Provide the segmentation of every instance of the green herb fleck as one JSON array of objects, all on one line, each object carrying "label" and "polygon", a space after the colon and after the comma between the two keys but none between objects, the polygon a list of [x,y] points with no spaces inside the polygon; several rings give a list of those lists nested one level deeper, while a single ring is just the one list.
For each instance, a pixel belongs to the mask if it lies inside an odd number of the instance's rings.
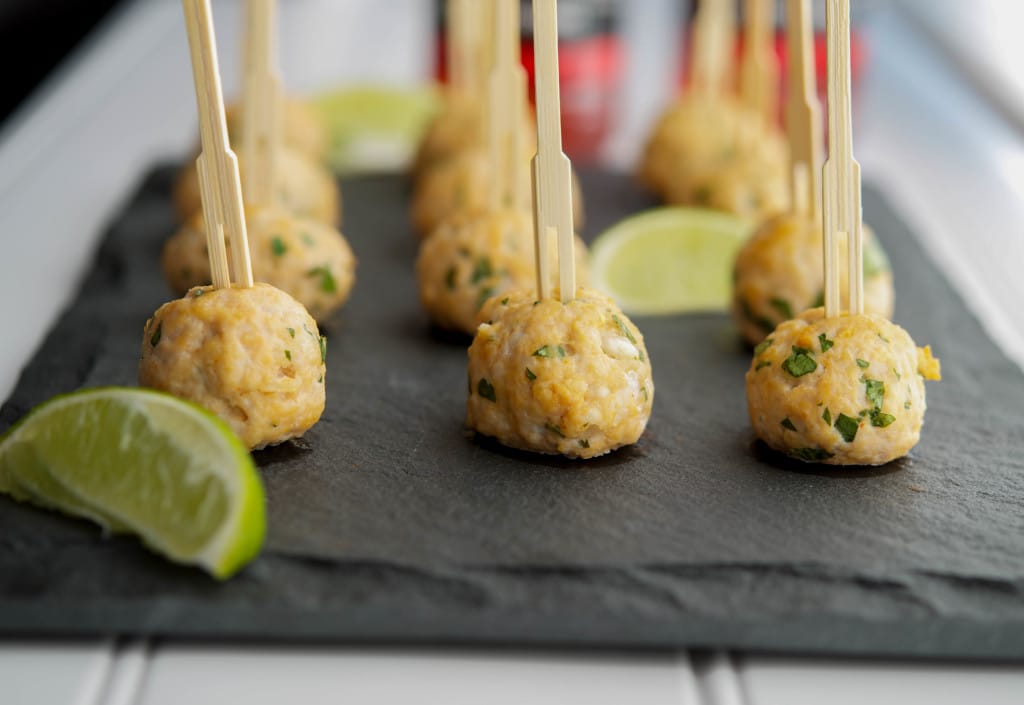
[{"label": "green herb fleck", "polygon": [[493,287],[488,286],[481,289],[478,295],[476,305],[477,310],[479,310],[489,298],[490,298],[496,293]]},{"label": "green herb fleck", "polygon": [[588,449],[590,448],[589,440],[587,439],[581,439],[577,442],[581,448]]},{"label": "green herb fleck", "polygon": [[287,247],[283,241],[279,236],[274,236],[270,241],[272,255],[279,258],[287,252]]},{"label": "green herb fleck", "polygon": [[291,327],[288,327],[287,330],[291,338],[295,338],[295,329]]},{"label": "green herb fleck", "polygon": [[866,388],[866,396],[872,403],[875,410],[880,410],[883,403],[885,392],[885,385],[883,381],[868,379],[864,379],[864,383]]},{"label": "green herb fleck", "polygon": [[323,375],[321,374],[318,379],[318,383],[323,383],[324,379]]},{"label": "green herb fleck", "polygon": [[477,386],[477,391],[481,397],[490,401],[496,403],[496,394],[495,389],[491,383],[485,378],[481,378]]},{"label": "green herb fleck", "polygon": [[562,438],[565,438],[564,432],[562,430],[559,426],[554,425],[550,423],[546,423],[545,428],[555,434]]},{"label": "green herb fleck", "polygon": [[872,426],[883,428],[887,427],[895,421],[895,417],[892,415],[876,409],[871,412],[870,417]]},{"label": "green herb fleck", "polygon": [[194,298],[197,298],[201,296],[205,293],[205,290],[201,288],[197,288],[194,294]]},{"label": "green herb fleck", "polygon": [[880,339],[884,342],[886,343],[890,343],[890,340],[883,335],[882,333],[878,332],[877,334]]},{"label": "green herb fleck", "polygon": [[612,317],[614,321],[625,336],[632,344],[637,345],[637,340],[631,332],[626,326],[619,316],[613,314]]},{"label": "green herb fleck", "polygon": [[824,291],[819,291],[812,303],[810,308],[816,308],[824,306]]},{"label": "green herb fleck", "polygon": [[300,234],[300,238],[306,246],[311,247],[315,246],[315,242],[312,236],[308,232],[304,232]]},{"label": "green herb fleck", "polygon": [[767,360],[761,360],[756,364],[755,368],[755,372],[760,370],[766,367],[771,367],[771,362]]},{"label": "green herb fleck", "polygon": [[741,312],[746,319],[763,330],[766,334],[772,332],[775,328],[775,324],[770,320],[764,317],[758,316],[752,309],[746,300],[740,299]]},{"label": "green herb fleck", "polygon": [[162,335],[162,322],[160,322],[152,335],[150,339],[150,343],[152,347],[156,347],[159,343],[161,339]]},{"label": "green herb fleck", "polygon": [[531,369],[527,367],[526,369],[525,367],[525,373],[526,377],[530,382],[534,381],[537,377],[535,373],[533,373]]},{"label": "green herb fleck", "polygon": [[877,241],[865,239],[863,246],[863,272],[866,279],[891,269],[890,263],[886,254]]},{"label": "green herb fleck", "polygon": [[451,291],[455,289],[456,283],[456,270],[455,266],[451,266],[447,271],[445,275],[445,283],[447,290]]},{"label": "green herb fleck", "polygon": [[476,284],[480,281],[492,275],[492,268],[490,259],[486,256],[480,258],[477,262],[471,277],[471,283]]},{"label": "green herb fleck", "polygon": [[708,205],[711,201],[712,191],[710,187],[706,185],[702,185],[694,191],[694,201],[700,205]]},{"label": "green herb fleck", "polygon": [[509,301],[509,297],[506,297],[501,300],[501,305],[505,306],[507,305]]},{"label": "green herb fleck", "polygon": [[307,272],[308,277],[320,276],[320,283],[319,288],[325,293],[335,293],[337,290],[337,284],[335,279],[328,267],[324,266],[320,266],[312,269]]},{"label": "green herb fleck", "polygon": [[896,368],[893,368],[893,371],[898,381],[902,379],[902,375],[901,374]]},{"label": "green herb fleck", "polygon": [[911,402],[908,400],[904,402],[904,408],[905,410],[909,410],[911,407]]},{"label": "green herb fleck", "polygon": [[326,364],[326,359],[327,341],[326,337],[320,336],[318,341],[321,357],[322,364]]},{"label": "green herb fleck", "polygon": [[818,337],[819,342],[822,354],[833,347],[834,341],[827,338],[825,333],[821,333]]},{"label": "green herb fleck", "polygon": [[790,419],[787,417],[781,421],[781,425],[785,428],[792,431],[797,431],[796,427]]},{"label": "green herb fleck", "polygon": [[785,320],[789,320],[793,318],[793,313],[791,305],[787,300],[780,298],[772,298],[769,303]]},{"label": "green herb fleck", "polygon": [[544,345],[532,353],[533,357],[550,358],[555,357],[564,358],[566,355],[565,349],[560,345],[552,346],[548,345]]},{"label": "green herb fleck", "polygon": [[831,425],[832,423],[832,418],[830,410],[827,406],[822,416],[822,417],[826,424]]},{"label": "green herb fleck", "polygon": [[290,350],[285,349],[284,353],[285,357],[290,361],[292,360],[292,356]]},{"label": "green herb fleck", "polygon": [[796,346],[792,346],[792,353],[782,364],[783,369],[796,378],[814,371],[817,367],[817,364],[811,356],[809,350]]},{"label": "green herb fleck", "polygon": [[867,361],[859,358],[856,359],[856,364],[862,369],[867,369],[870,365],[871,364]]},{"label": "green herb fleck", "polygon": [[761,354],[770,347],[774,339],[768,338],[759,343],[754,349],[755,357]]},{"label": "green herb fleck", "polygon": [[808,462],[817,462],[828,459],[833,457],[833,454],[819,448],[814,448],[806,447],[802,448],[790,449],[787,454],[791,457]]},{"label": "green herb fleck", "polygon": [[859,423],[857,419],[840,413],[834,425],[846,443],[852,443],[856,437],[859,427]]}]

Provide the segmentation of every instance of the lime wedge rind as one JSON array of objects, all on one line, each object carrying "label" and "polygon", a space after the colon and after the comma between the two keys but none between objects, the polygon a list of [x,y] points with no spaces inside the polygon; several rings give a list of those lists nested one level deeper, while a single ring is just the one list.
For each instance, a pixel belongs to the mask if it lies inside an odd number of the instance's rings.
[{"label": "lime wedge rind", "polygon": [[[250,455],[235,434],[221,420],[200,407],[162,393],[141,389],[106,387],[59,396],[35,408],[0,439],[0,489],[18,499],[86,518],[109,530],[136,532],[145,544],[178,562],[199,565],[218,578],[227,578],[259,552],[266,530],[263,488]],[[202,452],[170,467],[161,464],[160,449],[175,448],[174,443],[186,443]],[[202,517],[211,490],[222,498],[221,515]],[[210,529],[199,542],[178,540],[194,529],[193,522]],[[181,501],[183,496],[192,499],[190,506],[160,506],[169,499]],[[206,481],[196,498],[195,479]],[[182,483],[193,483],[182,495]],[[123,432],[130,425],[134,433]]]}]

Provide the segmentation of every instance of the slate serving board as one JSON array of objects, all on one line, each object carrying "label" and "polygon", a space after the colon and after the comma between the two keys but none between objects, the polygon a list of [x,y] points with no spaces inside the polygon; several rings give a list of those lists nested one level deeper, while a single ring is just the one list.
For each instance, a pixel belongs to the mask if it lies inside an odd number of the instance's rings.
[{"label": "slate serving board", "polygon": [[[157,635],[178,637],[608,647],[718,647],[779,652],[1019,659],[1024,653],[1024,375],[998,351],[878,192],[866,190],[865,215],[891,254],[897,280],[897,321],[942,358],[945,380],[928,386],[929,408],[922,441],[909,457],[881,469],[827,470],[782,460],[755,442],[746,419],[743,377],[749,358],[724,314],[634,319],[646,336],[657,388],[650,427],[638,446],[586,463],[512,452],[464,433],[465,342],[432,332],[418,305],[412,268],[417,244],[407,224],[408,185],[399,177],[369,177],[345,181],[345,231],[360,259],[357,287],[349,305],[329,325],[328,406],[322,420],[302,441],[256,453],[268,494],[269,535],[261,558],[225,585],[153,556],[131,538],[105,538],[91,525],[0,499],[0,633],[28,635]],[[134,384],[142,325],[168,295],[157,268],[159,249],[176,224],[168,198],[171,170],[156,170],[110,229],[77,298],[30,362],[0,414],[0,432],[41,400],[82,386]],[[590,234],[651,202],[626,177],[584,172]]]}]

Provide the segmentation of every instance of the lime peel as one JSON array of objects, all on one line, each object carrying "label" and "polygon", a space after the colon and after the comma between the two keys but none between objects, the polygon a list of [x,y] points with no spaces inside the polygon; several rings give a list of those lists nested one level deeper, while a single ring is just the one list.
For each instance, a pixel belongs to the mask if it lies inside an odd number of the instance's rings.
[{"label": "lime peel", "polygon": [[145,389],[105,387],[58,396],[38,406],[0,438],[0,491],[17,499],[92,520],[108,531],[136,533],[150,547],[177,562],[199,565],[219,579],[228,578],[259,552],[266,530],[264,491],[252,459],[241,441],[222,420],[198,406],[166,394]]}]

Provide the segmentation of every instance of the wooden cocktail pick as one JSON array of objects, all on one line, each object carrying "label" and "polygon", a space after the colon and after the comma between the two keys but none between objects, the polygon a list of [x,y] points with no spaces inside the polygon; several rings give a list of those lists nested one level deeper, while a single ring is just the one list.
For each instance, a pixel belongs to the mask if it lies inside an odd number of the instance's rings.
[{"label": "wooden cocktail pick", "polygon": [[251,287],[253,283],[237,160],[229,144],[209,0],[182,0],[189,42],[197,100],[202,150],[197,160],[197,164],[213,283],[216,288],[232,285],[225,252],[225,235],[229,244],[235,281],[243,287]]},{"label": "wooden cocktail pick", "polygon": [[863,314],[862,210],[860,166],[853,157],[852,140],[850,57],[849,44],[850,35],[849,0],[828,0],[826,19],[828,45],[828,158],[823,169],[824,257],[825,277],[825,312],[828,317],[840,314],[839,269],[839,237],[845,232],[848,242],[849,272],[849,313]]},{"label": "wooden cocktail pick", "polygon": [[732,46],[735,34],[735,14],[732,0],[702,0],[697,11],[692,37],[693,45],[692,58],[693,66],[691,83],[695,93],[708,100],[714,100],[723,95],[731,81],[733,72],[733,59]]},{"label": "wooden cocktail pick", "polygon": [[791,177],[791,202],[796,213],[819,221],[821,212],[821,178],[822,140],[821,107],[817,96],[813,55],[813,29],[810,11],[810,0],[787,0],[786,16],[787,20],[788,90],[786,108],[786,125],[792,162]]},{"label": "wooden cocktail pick", "polygon": [[276,0],[246,0],[245,8],[243,104],[243,151],[246,156],[243,185],[245,202],[250,205],[272,205],[276,197],[276,158],[280,150],[283,113],[282,83],[277,58]]},{"label": "wooden cocktail pick", "polygon": [[532,161],[533,193],[538,296],[543,299],[550,297],[550,265],[547,257],[549,236],[557,236],[558,248],[560,298],[564,302],[572,300],[576,292],[571,182],[571,164],[562,149],[558,65],[557,0],[533,0],[533,18],[538,150]]},{"label": "wooden cocktail pick", "polygon": [[775,24],[775,0],[745,0],[744,52],[741,65],[740,82],[740,92],[744,103],[751,112],[760,117],[764,128],[774,123],[777,118],[778,102],[778,80],[779,76],[778,63],[773,44]]},{"label": "wooden cocktail pick", "polygon": [[518,0],[495,0],[494,24],[493,65],[488,82],[487,121],[491,174],[491,207],[496,210],[505,207],[515,206],[523,202],[522,184],[525,180],[524,139],[522,124],[526,98],[527,82],[525,70],[521,67],[519,33],[520,21]]}]

